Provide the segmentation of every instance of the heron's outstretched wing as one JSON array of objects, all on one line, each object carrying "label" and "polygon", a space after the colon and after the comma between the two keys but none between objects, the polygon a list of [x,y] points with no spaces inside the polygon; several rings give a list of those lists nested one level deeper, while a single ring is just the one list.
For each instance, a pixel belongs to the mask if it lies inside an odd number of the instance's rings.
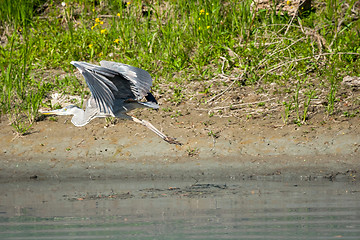
[{"label": "heron's outstretched wing", "polygon": [[[146,71],[142,69],[128,65],[120,63],[108,61],[101,61],[100,64],[103,67],[116,72],[122,75],[122,77],[126,79],[129,83],[130,89],[135,98],[134,100],[140,100],[144,97],[147,96],[150,91],[150,89],[152,85],[152,79],[149,73]],[[115,82],[113,83],[118,86]]]},{"label": "heron's outstretched wing", "polygon": [[113,103],[115,98],[113,92],[118,90],[118,89],[113,82],[108,80],[115,77],[118,73],[110,69],[87,63],[83,62],[72,61],[71,64],[78,68],[84,77],[89,88],[96,102],[96,103],[100,110],[100,112],[112,114],[113,107]]}]

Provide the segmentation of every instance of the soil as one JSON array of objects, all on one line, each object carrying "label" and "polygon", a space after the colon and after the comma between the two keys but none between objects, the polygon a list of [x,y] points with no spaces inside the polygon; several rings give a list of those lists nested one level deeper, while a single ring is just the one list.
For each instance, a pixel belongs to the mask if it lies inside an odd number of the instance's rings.
[{"label": "soil", "polygon": [[[268,89],[258,86],[228,87],[231,83],[224,85],[214,84],[214,81],[201,82],[193,81],[175,97],[174,89],[180,85],[160,85],[154,92],[161,106],[159,111],[144,109],[134,110],[132,115],[150,122],[170,137],[174,137],[184,145],[180,146],[169,144],[161,139],[145,127],[135,122],[120,120],[111,122],[104,119],[96,119],[84,127],[79,128],[72,125],[70,116],[43,119],[34,124],[29,134],[19,137],[6,119],[2,118],[0,132],[0,179],[7,181],[16,179],[119,178],[175,178],[192,179],[228,178],[235,179],[262,176],[290,176],[310,179],[316,177],[325,177],[333,179],[339,176],[346,176],[356,180],[356,172],[360,172],[360,118],[357,112],[353,117],[345,116],[343,112],[354,112],[359,106],[353,103],[359,99],[359,90],[342,87],[339,91],[339,100],[336,104],[337,113],[329,115],[320,109],[325,109],[323,102],[312,101],[307,120],[301,124],[293,124],[293,113],[285,125],[283,119],[285,107],[281,104],[290,94],[273,94],[277,89],[269,83]],[[210,86],[210,94],[202,90]]]}]

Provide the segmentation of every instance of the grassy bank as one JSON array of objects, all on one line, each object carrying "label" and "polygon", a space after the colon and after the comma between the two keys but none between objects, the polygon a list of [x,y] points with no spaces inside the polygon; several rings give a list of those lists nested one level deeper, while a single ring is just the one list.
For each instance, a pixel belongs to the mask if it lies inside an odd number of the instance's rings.
[{"label": "grassy bank", "polygon": [[[341,1],[331,0],[314,2],[314,9],[295,17],[269,9],[251,12],[251,0],[235,1],[131,1],[125,2],[112,0],[98,1],[83,0],[67,1],[20,0],[16,1],[4,0],[0,7],[1,36],[0,59],[0,93],[1,115],[7,116],[18,133],[26,133],[34,121],[39,119],[38,109],[42,106],[51,107],[47,97],[52,92],[84,96],[88,93],[84,84],[71,73],[59,78],[58,72],[72,73],[74,69],[69,62],[73,60],[96,62],[103,60],[113,60],[143,68],[150,72],[155,80],[155,90],[160,92],[159,83],[174,82],[173,93],[173,104],[186,100],[183,93],[188,83],[195,81],[205,81],[215,78],[219,75],[231,76],[234,80],[231,87],[240,88],[245,85],[263,85],[275,84],[288,97],[283,103],[283,120],[285,124],[292,123],[303,124],[306,120],[312,100],[323,98],[325,114],[345,114],[334,104],[339,100],[338,88],[344,76],[360,76],[360,21],[359,17],[360,5],[354,0]],[[211,91],[213,85],[209,84],[205,89],[199,89],[207,96],[203,101],[211,100],[217,94]],[[360,116],[359,111],[348,112],[349,116]],[[360,99],[356,98],[351,104],[359,107]],[[216,84],[229,84],[218,80]]]}]

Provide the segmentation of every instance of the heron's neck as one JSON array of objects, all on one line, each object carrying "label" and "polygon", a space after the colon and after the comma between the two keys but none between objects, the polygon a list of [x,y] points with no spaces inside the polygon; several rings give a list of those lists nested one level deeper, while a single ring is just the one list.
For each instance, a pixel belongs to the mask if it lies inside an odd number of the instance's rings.
[{"label": "heron's neck", "polygon": [[73,115],[73,117],[71,121],[75,126],[80,127],[86,125],[88,122],[86,118],[85,120],[85,111],[82,109],[78,108],[74,108],[72,113]]}]

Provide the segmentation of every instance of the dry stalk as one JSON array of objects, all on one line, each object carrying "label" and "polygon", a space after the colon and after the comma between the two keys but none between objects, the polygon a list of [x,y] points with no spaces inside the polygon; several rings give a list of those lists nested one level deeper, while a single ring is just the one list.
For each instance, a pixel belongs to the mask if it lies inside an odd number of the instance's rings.
[{"label": "dry stalk", "polygon": [[241,79],[242,79],[247,70],[247,66],[244,71],[239,78],[235,79],[227,88],[220,93],[216,95],[206,102],[209,103],[217,99],[230,89],[231,89],[234,84]]},{"label": "dry stalk", "polygon": [[291,60],[277,65],[271,69],[269,70],[264,74],[263,74],[259,80],[260,82],[264,77],[264,76],[273,71],[276,70],[281,67],[292,63],[298,62],[309,59],[313,58],[317,59],[318,57],[332,55],[356,55],[360,56],[360,53],[343,52],[340,52],[336,53],[324,53],[311,56],[297,59]]},{"label": "dry stalk", "polygon": [[272,98],[270,99],[264,100],[252,102],[237,104],[221,107],[216,107],[211,109],[213,110],[217,110],[228,109],[226,108],[232,109],[243,106],[251,105],[260,103],[264,102],[268,102],[276,99],[277,98]]},{"label": "dry stalk", "polygon": [[279,50],[274,52],[268,56],[266,57],[268,58],[266,58],[259,63],[257,69],[261,68],[263,66],[264,62],[268,60],[268,59],[274,55],[280,53],[278,52],[282,52],[285,51],[291,47],[295,44],[305,39],[305,37],[303,37],[295,41],[286,47],[287,48],[279,49]]}]

